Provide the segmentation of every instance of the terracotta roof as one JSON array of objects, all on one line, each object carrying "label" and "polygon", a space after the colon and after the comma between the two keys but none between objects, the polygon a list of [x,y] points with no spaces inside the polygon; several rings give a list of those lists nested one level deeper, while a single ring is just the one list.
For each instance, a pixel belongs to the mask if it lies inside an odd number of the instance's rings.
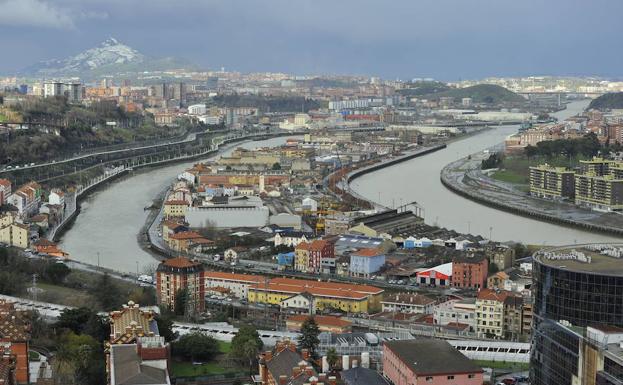
[{"label": "terracotta roof", "polygon": [[8,179],[0,178],[0,185],[1,185],[5,187],[9,187],[11,186],[11,182]]},{"label": "terracotta roof", "polygon": [[483,289],[479,291],[478,296],[477,295],[478,300],[489,300],[501,302],[505,301],[507,297],[512,296],[516,295],[510,291],[502,290]]},{"label": "terracotta roof", "polygon": [[[340,317],[316,315],[312,317],[318,326],[326,326],[347,327],[352,325],[352,322],[345,320],[341,319]],[[287,321],[298,322],[302,323],[309,318],[309,315],[303,314],[299,315],[294,315],[287,318]]]},{"label": "terracotta roof", "polygon": [[312,280],[308,280],[285,278],[274,278],[267,284],[256,284],[249,287],[258,291],[269,291],[285,293],[296,294],[307,292],[315,296],[342,298],[357,300],[362,300],[371,295],[382,293],[385,290],[376,287],[365,285],[360,285],[332,282],[325,282]]},{"label": "terracotta roof", "polygon": [[180,256],[180,257],[173,258],[165,260],[162,264],[162,265],[170,267],[181,268],[198,266],[202,264],[198,262],[194,262],[185,257]]},{"label": "terracotta roof", "polygon": [[311,242],[310,246],[310,250],[313,251],[320,251],[328,245],[330,243],[326,240],[315,240]]},{"label": "terracotta roof", "polygon": [[205,280],[212,279],[221,279],[226,280],[239,281],[253,283],[264,282],[266,278],[263,276],[259,276],[253,275],[232,273],[226,272],[209,271],[204,273]]},{"label": "terracotta roof", "polygon": [[23,312],[16,310],[13,303],[4,300],[0,300],[0,339],[6,339],[12,342],[26,341],[30,339],[30,325]]},{"label": "terracotta roof", "polygon": [[383,255],[383,252],[376,248],[365,248],[357,251],[353,253],[353,255],[365,257],[374,257],[376,256]]},{"label": "terracotta roof", "polygon": [[188,240],[200,238],[204,238],[199,233],[192,231],[183,231],[169,236],[170,239],[179,240]]},{"label": "terracotta roof", "polygon": [[169,200],[165,202],[165,205],[188,205],[190,204],[186,201],[182,200]]},{"label": "terracotta roof", "polygon": [[39,240],[34,243],[35,246],[46,247],[52,246],[56,246],[56,243],[55,243],[44,238],[40,238]]}]

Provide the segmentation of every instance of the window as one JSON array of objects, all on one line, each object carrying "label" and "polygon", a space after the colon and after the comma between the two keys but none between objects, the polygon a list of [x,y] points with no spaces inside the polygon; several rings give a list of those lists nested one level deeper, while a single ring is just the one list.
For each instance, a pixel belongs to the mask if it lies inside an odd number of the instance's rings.
[{"label": "window", "polygon": [[475,374],[470,374],[469,373],[468,378],[471,379],[475,378]]},{"label": "window", "polygon": [[426,378],[426,382],[431,382],[433,381],[433,377],[431,376],[427,376]]},{"label": "window", "polygon": [[448,380],[453,380],[454,378],[454,376],[452,375],[450,375],[448,376],[447,377]]}]

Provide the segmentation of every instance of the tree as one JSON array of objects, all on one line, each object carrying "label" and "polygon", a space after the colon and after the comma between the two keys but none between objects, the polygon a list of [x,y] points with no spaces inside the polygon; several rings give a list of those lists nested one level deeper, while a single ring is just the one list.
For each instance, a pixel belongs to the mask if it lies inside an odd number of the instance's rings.
[{"label": "tree", "polygon": [[251,371],[258,354],[263,347],[263,343],[255,327],[251,325],[242,325],[239,329],[238,333],[233,337],[230,354],[232,358],[243,361],[248,362],[250,371]]},{"label": "tree", "polygon": [[184,358],[194,362],[198,360],[205,361],[211,360],[220,351],[218,341],[212,337],[200,332],[196,332],[187,334],[181,337],[172,344],[173,354]]},{"label": "tree", "polygon": [[316,349],[320,341],[318,337],[320,333],[319,327],[312,316],[309,316],[303,323],[301,327],[301,334],[299,338],[299,346],[304,349],[308,349],[311,355],[315,357]]},{"label": "tree", "polygon": [[172,329],[173,325],[173,320],[167,315],[161,314],[154,317],[157,324],[160,336],[164,337],[165,341],[170,342],[174,340],[176,336]]},{"label": "tree", "polygon": [[339,359],[339,357],[337,353],[335,348],[331,347],[327,352],[326,355],[330,370],[334,369]]},{"label": "tree", "polygon": [[272,165],[272,170],[279,171],[277,170],[281,170],[281,166],[280,163],[277,162]]},{"label": "tree", "polygon": [[186,308],[188,301],[188,289],[185,287],[178,290],[175,295],[175,301],[173,310],[175,315],[182,316],[186,314]]},{"label": "tree", "polygon": [[104,385],[106,382],[106,374],[104,362],[102,358],[104,353],[102,344],[97,342],[93,337],[86,335],[78,335],[72,332],[69,332],[62,336],[59,341],[53,361],[53,366],[55,370],[57,384],[73,384]]},{"label": "tree", "polygon": [[109,335],[110,331],[109,326],[105,319],[91,309],[85,307],[70,309],[63,309],[54,326],[59,329],[66,329],[76,334],[83,334],[88,335],[98,341],[104,341]]},{"label": "tree", "polygon": [[118,308],[122,305],[123,299],[120,291],[116,283],[112,280],[108,274],[105,274],[100,276],[95,285],[91,287],[91,292],[95,297],[103,310],[108,311]]},{"label": "tree", "polygon": [[54,284],[59,284],[63,283],[68,274],[72,271],[72,270],[63,263],[51,263],[46,266],[44,273],[44,278],[50,282]]}]

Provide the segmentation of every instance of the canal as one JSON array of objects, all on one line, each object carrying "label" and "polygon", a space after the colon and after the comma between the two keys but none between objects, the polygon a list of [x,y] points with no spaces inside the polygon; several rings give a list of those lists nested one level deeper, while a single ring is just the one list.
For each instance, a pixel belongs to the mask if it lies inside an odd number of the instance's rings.
[{"label": "canal", "polygon": [[[63,235],[60,244],[63,250],[69,253],[71,259],[124,272],[140,273],[157,265],[157,260],[149,253],[140,248],[137,241],[137,234],[144,224],[148,214],[143,208],[150,205],[153,199],[185,169],[200,161],[196,160],[190,162],[173,164],[168,166],[139,170],[89,195],[81,204],[81,211],[70,229]],[[252,148],[264,146],[276,146],[285,143],[287,137],[279,137],[261,141],[230,144],[222,154],[227,154],[237,147]]]},{"label": "canal", "polygon": [[[502,143],[507,136],[517,132],[517,126],[500,126],[452,143],[446,149],[362,176],[351,183],[351,188],[366,198],[390,207],[415,201],[424,207],[425,222],[462,232],[476,234],[499,241],[518,241],[529,244],[562,245],[577,243],[612,241],[620,241],[620,239],[612,236],[598,234],[538,221],[496,210],[464,198],[450,191],[443,186],[439,179],[441,168],[457,159]],[[577,101],[569,104],[567,109],[553,114],[561,120],[579,113],[588,105],[588,101]]]}]

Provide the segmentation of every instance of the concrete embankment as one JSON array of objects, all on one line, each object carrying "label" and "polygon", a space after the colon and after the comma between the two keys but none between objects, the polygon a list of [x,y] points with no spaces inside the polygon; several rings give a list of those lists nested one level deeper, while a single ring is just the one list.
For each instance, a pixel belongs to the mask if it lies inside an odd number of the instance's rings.
[{"label": "concrete embankment", "polygon": [[[449,164],[443,168],[440,174],[440,180],[443,185],[451,191],[466,198],[471,200],[493,208],[529,218],[584,230],[597,233],[606,233],[619,236],[623,236],[623,228],[596,223],[592,223],[563,217],[535,208],[519,205],[512,199],[494,199],[492,194],[487,194],[487,191],[477,190],[470,189],[463,181],[465,177],[465,173],[456,169],[465,161],[464,159]],[[524,199],[528,199],[525,197],[518,197]]]},{"label": "concrete embankment", "polygon": [[273,133],[250,135],[231,138],[219,143],[217,148],[198,153],[147,163],[139,164],[135,164],[116,174],[95,183],[80,191],[75,195],[75,209],[68,214],[49,237],[55,242],[59,241],[63,233],[68,230],[73,222],[80,213],[80,202],[90,194],[99,188],[123,175],[126,175],[130,171],[141,168],[158,167],[170,164],[208,157],[212,156],[218,153],[224,145],[251,140],[263,140],[283,136],[300,135],[302,132],[280,132],[278,133]]}]

